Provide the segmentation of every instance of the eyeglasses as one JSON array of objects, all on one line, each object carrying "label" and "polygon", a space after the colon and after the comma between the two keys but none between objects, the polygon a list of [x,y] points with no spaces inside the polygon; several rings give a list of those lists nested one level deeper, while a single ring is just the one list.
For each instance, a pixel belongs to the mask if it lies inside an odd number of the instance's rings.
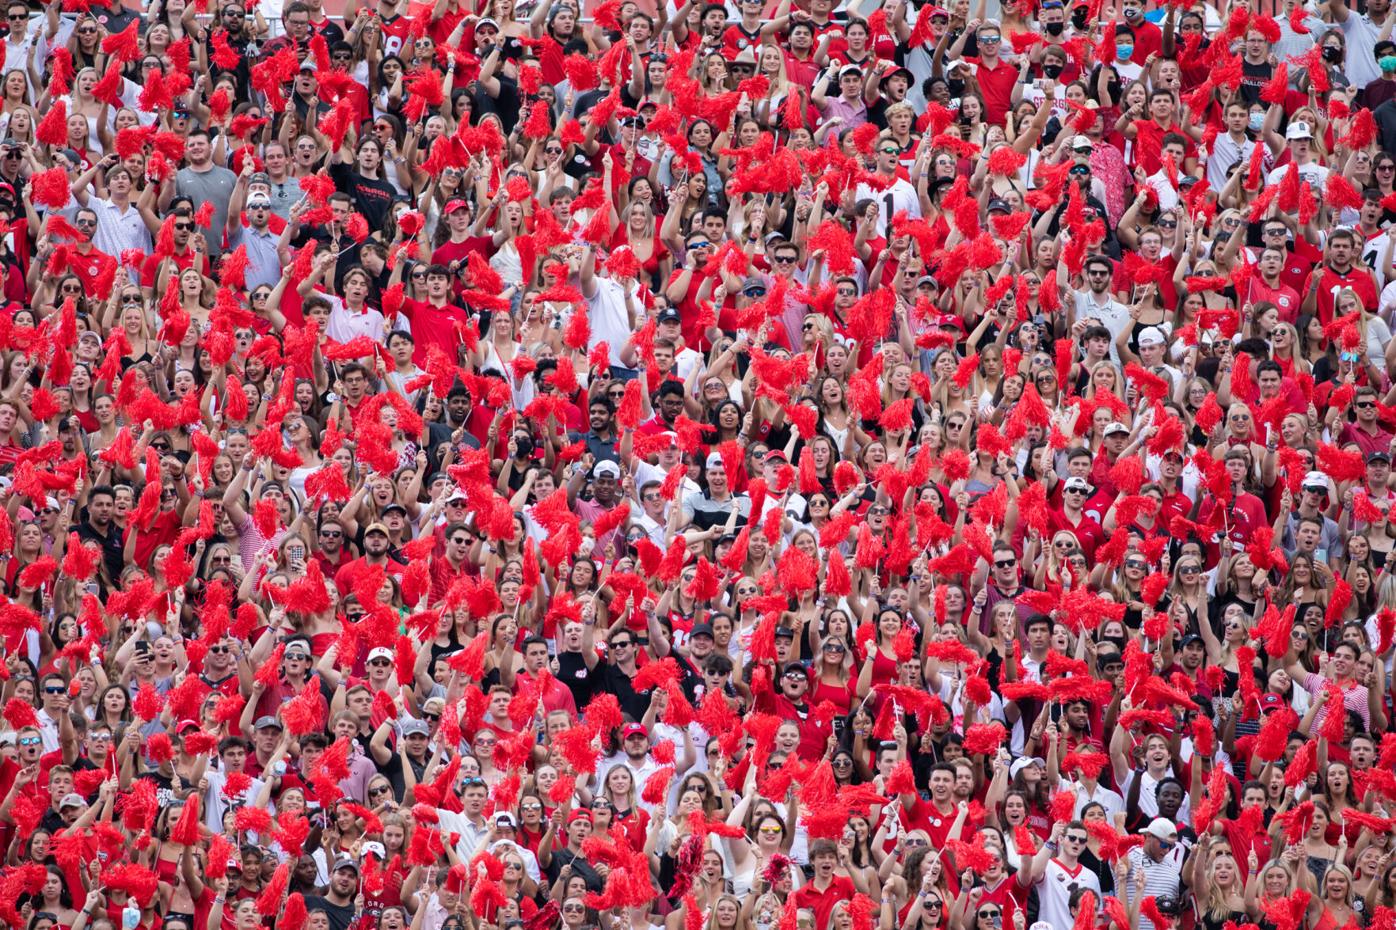
[{"label": "eyeglasses", "polygon": [[857,288],[847,287],[836,288],[836,294],[840,296],[856,296],[857,292]]},{"label": "eyeglasses", "polygon": [[1091,270],[1086,273],[1091,277],[1107,277],[1111,273],[1107,270]]},{"label": "eyeglasses", "polygon": [[1001,36],[986,36],[984,37],[980,37],[976,40],[982,44],[996,44],[1001,42]]},{"label": "eyeglasses", "polygon": [[463,779],[462,783],[463,787],[480,787],[486,784],[483,778],[475,776],[471,776]]},{"label": "eyeglasses", "polygon": [[99,733],[95,734],[91,734],[86,738],[90,741],[100,743],[113,741],[113,736],[109,733]]},{"label": "eyeglasses", "polygon": [[1083,835],[1068,835],[1064,836],[1064,839],[1069,842],[1076,843],[1087,843],[1087,837]]},{"label": "eyeglasses", "polygon": [[429,723],[433,723],[438,722],[441,718],[440,714],[425,712],[421,715],[423,720]]},{"label": "eyeglasses", "polygon": [[838,768],[851,767],[853,763],[851,758],[839,758],[832,760],[832,767]]},{"label": "eyeglasses", "polygon": [[18,745],[23,746],[30,746],[39,745],[42,740],[38,737],[23,737],[18,740]]},{"label": "eyeglasses", "polygon": [[[938,899],[934,900],[926,900],[923,907],[928,910],[940,910],[943,906],[943,902]],[[923,841],[915,840],[906,840],[903,845],[910,846],[923,846],[927,844]]]},{"label": "eyeglasses", "polygon": [[1359,409],[1369,409],[1376,406],[1375,401],[1369,401],[1359,401],[1354,403],[1354,406]]},{"label": "eyeglasses", "polygon": [[797,262],[797,256],[788,256],[774,256],[774,262],[781,264],[787,264]]},{"label": "eyeglasses", "polygon": [[1001,915],[1001,911],[994,909],[983,909],[977,912],[978,919],[991,919]]},{"label": "eyeglasses", "polygon": [[1086,490],[1082,488],[1065,488],[1063,492],[1065,494],[1079,494],[1083,495],[1086,494]]},{"label": "eyeglasses", "polygon": [[1178,225],[1176,221],[1160,221],[1157,225],[1162,229],[1176,229]]},{"label": "eyeglasses", "polygon": [[764,827],[764,826],[758,829],[759,834],[768,835],[779,835],[783,833],[783,829],[779,827]]},{"label": "eyeglasses", "polygon": [[610,648],[617,649],[625,648],[635,645],[632,641],[626,641],[614,642],[610,643]]},{"label": "eyeglasses", "polygon": [[368,661],[366,664],[371,667],[386,667],[392,664],[391,660],[381,658]]},{"label": "eyeglasses", "polygon": [[194,223],[175,223],[173,228],[177,231],[191,231],[194,227]]},{"label": "eyeglasses", "polygon": [[389,793],[390,789],[388,786],[379,786],[368,789],[368,793],[370,797]]},{"label": "eyeglasses", "polygon": [[47,694],[63,694],[67,689],[61,686],[56,687],[50,686],[46,686],[43,691]]},{"label": "eyeglasses", "polygon": [[880,150],[880,154],[886,155],[898,156],[902,153],[897,149],[884,149]]},{"label": "eyeglasses", "polygon": [[1142,570],[1148,567],[1145,562],[1134,560],[1128,560],[1124,563],[1126,568]]},{"label": "eyeglasses", "polygon": [[563,904],[562,910],[563,912],[576,913],[585,913],[585,907],[580,904]]},{"label": "eyeglasses", "polygon": [[216,645],[208,647],[208,654],[225,654],[231,652],[230,646]]},{"label": "eyeglasses", "polygon": [[93,227],[97,226],[97,221],[92,218],[79,218],[74,220],[74,225],[78,227]]},{"label": "eyeglasses", "polygon": [[326,538],[342,538],[344,534],[343,531],[337,530],[322,530],[320,535]]},{"label": "eyeglasses", "polygon": [[1013,559],[997,560],[993,563],[996,568],[1007,568],[1016,566],[1017,562],[1016,558]]}]

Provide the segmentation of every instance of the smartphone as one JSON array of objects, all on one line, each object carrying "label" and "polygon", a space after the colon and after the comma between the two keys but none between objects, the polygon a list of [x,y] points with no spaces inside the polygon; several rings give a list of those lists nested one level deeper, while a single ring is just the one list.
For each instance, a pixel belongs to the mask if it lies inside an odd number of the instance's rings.
[{"label": "smartphone", "polygon": [[304,560],[305,554],[304,546],[299,545],[293,545],[287,547],[286,551],[288,559],[293,560]]}]

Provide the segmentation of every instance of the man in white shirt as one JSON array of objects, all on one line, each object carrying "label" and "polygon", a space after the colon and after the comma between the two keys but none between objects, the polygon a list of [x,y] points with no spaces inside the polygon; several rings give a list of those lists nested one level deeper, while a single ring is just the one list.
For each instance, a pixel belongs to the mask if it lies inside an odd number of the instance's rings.
[{"label": "man in white shirt", "polygon": [[879,191],[867,184],[859,184],[855,194],[855,200],[874,199],[880,206],[886,235],[890,239],[893,219],[899,213],[905,212],[910,219],[920,219],[922,215],[918,193],[908,180],[898,175],[901,153],[897,144],[891,137],[875,141],[875,173],[890,185]]},{"label": "man in white shirt", "polygon": [[638,326],[638,283],[633,279],[618,279],[595,275],[596,256],[594,247],[577,245],[571,247],[568,261],[586,303],[590,327],[589,352],[602,342],[614,347],[623,346]]},{"label": "man in white shirt", "polygon": [[22,2],[13,2],[7,5],[7,19],[8,31],[5,38],[5,72],[17,70],[27,74],[29,52],[35,43],[36,29],[42,27],[45,22],[41,19],[35,20],[32,25],[37,28],[31,30],[31,17],[29,8]]},{"label": "man in white shirt", "polygon": [[1221,190],[1226,184],[1230,167],[1238,163],[1248,164],[1256,142],[1249,137],[1247,131],[1250,126],[1249,108],[1239,98],[1227,105],[1224,116],[1225,133],[1219,133],[1213,142],[1206,161],[1206,178],[1210,187],[1215,190]]},{"label": "man in white shirt", "polygon": [[[491,829],[482,814],[488,790],[483,778],[468,777],[463,780],[463,787],[461,795],[462,811],[458,813],[437,807],[438,828],[445,835],[458,834],[457,851],[462,861],[469,861]],[[453,790],[455,786],[449,786],[449,790]]]},{"label": "man in white shirt", "polygon": [[1110,353],[1113,361],[1119,365],[1120,359],[1113,340],[1126,328],[1131,325],[1129,309],[1114,299],[1110,290],[1114,269],[1113,263],[1105,255],[1093,255],[1084,262],[1087,290],[1075,292],[1075,319],[1077,323],[1094,320],[1109,330],[1111,337]]},{"label": "man in white shirt", "polygon": [[1019,881],[1025,887],[1036,885],[1039,899],[1039,921],[1047,923],[1055,930],[1070,930],[1076,921],[1070,907],[1070,897],[1079,887],[1094,892],[1098,910],[1102,892],[1098,877],[1079,860],[1086,847],[1088,835],[1083,823],[1077,819],[1068,823],[1054,823],[1048,842],[1044,843],[1032,860],[1028,868],[1020,870]]},{"label": "man in white shirt", "polygon": [[[118,156],[113,153],[105,156],[94,166],[81,174],[73,184],[73,194],[79,204],[93,210],[97,217],[97,228],[93,238],[94,245],[101,251],[118,259],[130,249],[148,253],[152,250],[152,237],[139,211],[132,202],[133,180],[128,169],[120,164]],[[104,170],[109,197],[105,199],[88,193],[88,189],[97,174]]]},{"label": "man in white shirt", "polygon": [[[1286,130],[1285,137],[1290,150],[1293,164],[1297,165],[1300,180],[1308,182],[1312,191],[1319,191],[1323,189],[1328,175],[1328,168],[1314,161],[1312,153],[1313,137],[1311,128],[1306,121],[1297,120],[1290,123]],[[1291,168],[1288,163],[1272,169],[1265,178],[1270,185],[1280,185]]]},{"label": "man in white shirt", "polygon": [[[1159,899],[1168,896],[1176,900],[1180,893],[1183,879],[1183,865],[1187,852],[1185,847],[1179,840],[1177,828],[1172,821],[1158,816],[1142,831],[1146,842],[1128,852],[1129,876],[1124,887],[1133,904],[1137,904],[1136,896]],[[1148,918],[1140,915],[1139,930],[1154,930],[1154,924]],[[1142,896],[1137,891],[1136,877],[1141,869],[1144,877]]]}]

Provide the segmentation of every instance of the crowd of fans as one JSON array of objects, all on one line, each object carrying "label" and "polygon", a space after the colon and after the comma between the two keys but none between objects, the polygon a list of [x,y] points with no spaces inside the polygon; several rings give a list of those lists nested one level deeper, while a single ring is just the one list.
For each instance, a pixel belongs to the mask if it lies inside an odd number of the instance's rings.
[{"label": "crowd of fans", "polygon": [[332,17],[318,0],[207,3],[9,2],[0,88],[0,850],[0,926],[39,930],[1388,930],[1396,927],[1395,571],[1396,342],[1396,44],[1391,0],[1144,4],[1141,0],[885,0],[741,0],[647,9],[637,1],[354,0]]}]

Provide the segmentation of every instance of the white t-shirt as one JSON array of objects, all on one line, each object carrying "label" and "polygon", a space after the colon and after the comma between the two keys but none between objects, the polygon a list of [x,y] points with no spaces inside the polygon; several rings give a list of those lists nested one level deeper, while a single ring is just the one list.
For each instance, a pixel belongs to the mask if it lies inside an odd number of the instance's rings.
[{"label": "white t-shirt", "polygon": [[[629,317],[625,302],[625,289],[613,279],[598,276],[593,278],[594,294],[586,297],[590,327],[589,352],[602,342],[606,342],[616,354],[632,334]],[[638,283],[632,286],[632,299],[639,308]]]},{"label": "white t-shirt", "polygon": [[1054,857],[1048,861],[1042,877],[1037,884],[1039,903],[1038,920],[1050,924],[1053,930],[1070,930],[1075,924],[1069,905],[1071,894],[1078,887],[1093,891],[1099,903],[1102,891],[1097,876],[1080,863],[1073,869],[1069,869]]}]

